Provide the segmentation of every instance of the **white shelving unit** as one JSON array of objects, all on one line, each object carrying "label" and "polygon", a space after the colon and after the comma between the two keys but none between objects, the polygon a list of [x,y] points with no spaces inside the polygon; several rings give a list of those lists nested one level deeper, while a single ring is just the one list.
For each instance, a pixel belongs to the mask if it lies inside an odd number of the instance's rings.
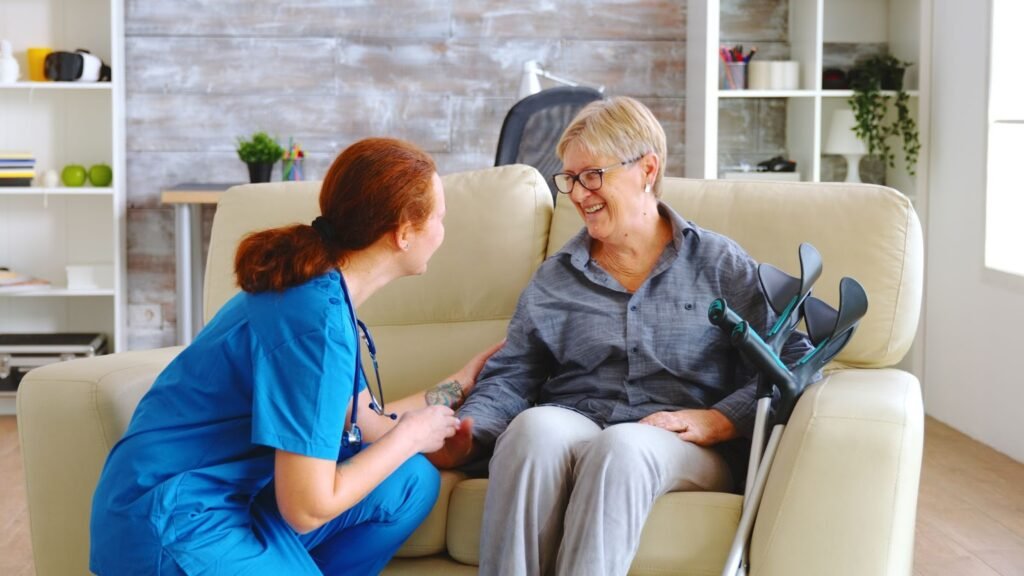
[{"label": "white shelving unit", "polygon": [[[124,350],[125,272],[125,212],[124,15],[124,0],[31,0],[0,3],[0,39],[9,39],[21,68],[21,82],[0,85],[0,151],[29,152],[35,157],[37,176],[51,168],[59,173],[66,164],[91,165],[104,162],[112,167],[114,178],[110,187],[0,188],[0,265],[50,281],[48,288],[0,294],[0,333],[100,332],[106,334],[108,351]],[[26,49],[39,46],[68,51],[87,49],[112,67],[112,83],[28,82]],[[110,265],[113,277],[104,282],[111,288],[68,290],[65,270],[67,265]],[[0,413],[14,413],[14,394],[0,391]]]},{"label": "white shelving unit", "polygon": [[886,43],[893,56],[912,63],[904,83],[911,98],[910,109],[917,122],[922,146],[914,176],[910,175],[902,161],[902,148],[897,145],[897,166],[886,171],[886,183],[913,199],[921,212],[926,189],[928,126],[928,93],[919,88],[929,83],[930,0],[790,0],[788,29],[791,60],[800,62],[799,88],[795,90],[719,90],[721,0],[688,0],[688,11],[686,132],[686,176],[696,178],[718,178],[721,174],[719,163],[719,101],[727,99],[785,99],[786,111],[785,144],[789,157],[795,160],[803,180],[821,181],[822,144],[832,110],[846,106],[852,90],[822,90],[822,74],[825,48],[832,43]]}]

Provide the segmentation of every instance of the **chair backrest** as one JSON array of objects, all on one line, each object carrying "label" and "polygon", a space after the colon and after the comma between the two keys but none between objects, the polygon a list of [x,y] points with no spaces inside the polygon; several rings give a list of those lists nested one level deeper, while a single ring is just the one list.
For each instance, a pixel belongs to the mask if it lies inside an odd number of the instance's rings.
[{"label": "chair backrest", "polygon": [[520,163],[532,166],[540,172],[551,191],[554,200],[558,197],[550,177],[561,169],[561,163],[554,151],[564,130],[582,107],[591,102],[602,98],[602,94],[596,89],[576,86],[563,86],[547,89],[522,99],[512,106],[504,121],[500,134],[495,162],[495,166]]},{"label": "chair backrest", "polygon": [[[757,182],[738,180],[699,180],[668,177],[664,178],[662,199],[686,219],[736,240],[756,261],[771,263],[793,275],[799,274],[797,252],[800,242],[809,242],[820,251],[824,264],[823,273],[814,288],[814,295],[837,307],[839,278],[849,275],[864,284],[871,305],[850,344],[834,359],[832,367],[882,368],[897,364],[908,350],[916,333],[923,289],[923,239],[919,220],[908,198],[891,188],[866,184],[783,182]],[[584,226],[575,206],[569,201],[555,205],[547,254],[554,254]]]},{"label": "chair backrest", "polygon": [[[534,169],[516,164],[442,176],[447,208],[445,241],[431,259],[426,274],[401,279],[383,288],[359,308],[359,317],[368,324],[379,351],[380,373],[391,400],[429,387],[461,367],[473,354],[502,338],[520,295],[545,255],[552,208],[548,188]],[[241,239],[250,232],[297,223],[308,223],[319,214],[319,181],[242,184],[222,194],[213,223],[206,271],[204,296],[206,321],[239,290],[233,271],[234,255]]]}]

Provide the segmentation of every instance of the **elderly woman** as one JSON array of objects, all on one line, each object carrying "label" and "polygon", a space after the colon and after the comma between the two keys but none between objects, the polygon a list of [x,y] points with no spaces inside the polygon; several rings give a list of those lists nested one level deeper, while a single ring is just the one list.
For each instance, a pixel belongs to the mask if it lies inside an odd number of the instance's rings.
[{"label": "elderly woman", "polygon": [[[543,264],[523,293],[509,327],[506,346],[488,361],[472,394],[457,414],[463,419],[458,434],[430,459],[440,466],[455,466],[493,450],[481,541],[480,574],[626,574],[639,543],[642,527],[655,500],[667,491],[694,490],[727,491],[738,485],[744,462],[743,439],[751,434],[755,404],[753,376],[738,360],[726,337],[706,319],[710,302],[721,295],[759,330],[774,320],[758,288],[757,265],[734,241],[687,221],[660,200],[666,150],[665,133],[651,111],[633,99],[622,97],[590,104],[579,113],[563,135],[557,149],[565,171],[553,176],[555,185],[577,209],[586,227]],[[804,336],[795,333],[783,351],[789,361],[811,349]]]}]

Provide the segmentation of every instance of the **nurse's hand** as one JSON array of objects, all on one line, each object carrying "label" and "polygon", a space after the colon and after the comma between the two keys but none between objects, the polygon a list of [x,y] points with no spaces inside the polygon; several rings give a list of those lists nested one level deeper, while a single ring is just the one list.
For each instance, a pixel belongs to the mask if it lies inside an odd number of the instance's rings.
[{"label": "nurse's hand", "polygon": [[466,418],[460,421],[459,427],[455,435],[447,439],[442,448],[436,451],[425,454],[428,460],[440,469],[450,469],[461,465],[471,459],[476,449],[473,440],[472,432],[473,418]]},{"label": "nurse's hand", "polygon": [[490,346],[470,359],[468,363],[451,377],[461,385],[464,400],[469,395],[476,382],[478,375],[489,358],[504,346],[506,340],[504,339],[499,342]]},{"label": "nurse's hand", "polygon": [[409,411],[403,414],[394,431],[413,443],[416,451],[425,453],[437,451],[444,445],[446,439],[455,435],[459,426],[459,422],[452,409],[446,406],[434,405],[421,409]]}]

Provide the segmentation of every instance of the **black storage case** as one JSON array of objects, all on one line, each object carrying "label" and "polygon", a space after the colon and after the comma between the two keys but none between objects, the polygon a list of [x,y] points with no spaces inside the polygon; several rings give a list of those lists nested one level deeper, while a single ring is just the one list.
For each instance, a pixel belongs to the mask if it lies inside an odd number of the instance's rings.
[{"label": "black storage case", "polygon": [[105,335],[98,333],[4,334],[0,334],[0,391],[12,391],[16,390],[25,374],[33,368],[61,361],[106,354],[106,340]]}]

